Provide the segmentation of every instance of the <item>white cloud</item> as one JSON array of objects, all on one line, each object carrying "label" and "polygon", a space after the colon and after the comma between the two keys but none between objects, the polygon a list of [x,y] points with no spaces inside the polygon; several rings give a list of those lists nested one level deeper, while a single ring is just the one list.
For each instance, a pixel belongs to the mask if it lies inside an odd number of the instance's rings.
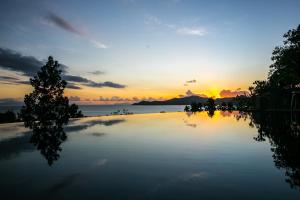
[{"label": "white cloud", "polygon": [[93,45],[94,47],[104,49],[108,48],[108,46],[100,42],[93,39],[90,39],[90,41]]},{"label": "white cloud", "polygon": [[171,30],[169,31],[173,31],[180,35],[191,36],[199,36],[197,37],[203,36],[207,34],[207,30],[203,27],[199,26],[187,27],[189,26],[180,26],[173,24],[166,23],[164,22],[160,19],[154,16],[150,15],[146,15],[145,24],[150,25],[154,25],[162,27]]},{"label": "white cloud", "polygon": [[194,27],[192,28],[186,27],[182,28],[179,28],[175,31],[179,34],[184,35],[201,36],[203,36],[207,34],[207,32],[205,28],[199,27]]}]

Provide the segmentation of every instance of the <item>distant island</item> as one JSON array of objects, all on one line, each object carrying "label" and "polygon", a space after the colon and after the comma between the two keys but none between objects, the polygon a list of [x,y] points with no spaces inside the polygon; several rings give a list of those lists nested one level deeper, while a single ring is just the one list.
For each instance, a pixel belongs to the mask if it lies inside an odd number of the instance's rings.
[{"label": "distant island", "polygon": [[[177,98],[173,98],[168,100],[162,101],[142,101],[132,104],[133,105],[190,105],[193,103],[199,103],[203,104],[207,102],[209,98],[202,97],[198,96],[186,96],[188,97]],[[215,99],[215,103],[220,106],[223,102],[227,103],[229,102],[236,103],[236,99],[235,97],[232,97],[228,98],[219,98]]]}]

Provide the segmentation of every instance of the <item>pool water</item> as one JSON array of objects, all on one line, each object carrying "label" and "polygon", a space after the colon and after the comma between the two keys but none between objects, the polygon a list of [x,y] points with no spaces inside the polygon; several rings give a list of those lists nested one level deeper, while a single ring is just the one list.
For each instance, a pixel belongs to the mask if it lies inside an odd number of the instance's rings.
[{"label": "pool water", "polygon": [[47,143],[45,147],[31,141],[32,131],[23,127],[23,123],[0,124],[0,194],[2,199],[123,199],[137,200],[146,199],[284,199],[300,199],[300,145],[299,122],[288,114],[245,114],[237,112],[225,112],[217,111],[212,114],[204,112],[194,114],[182,112],[93,117],[71,120],[68,125],[63,128],[67,138],[59,143],[58,148]]}]

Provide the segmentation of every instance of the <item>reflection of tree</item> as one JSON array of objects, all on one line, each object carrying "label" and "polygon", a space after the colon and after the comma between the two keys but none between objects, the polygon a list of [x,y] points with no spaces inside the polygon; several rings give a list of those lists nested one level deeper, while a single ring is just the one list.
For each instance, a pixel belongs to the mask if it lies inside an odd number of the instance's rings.
[{"label": "reflection of tree", "polygon": [[34,144],[41,153],[47,160],[49,165],[52,165],[54,161],[58,160],[59,156],[59,152],[62,150],[60,146],[62,142],[66,140],[67,137],[63,129],[62,124],[55,124],[54,122],[50,121],[43,121],[36,123],[33,128],[33,133],[30,139],[30,142]]},{"label": "reflection of tree", "polygon": [[[238,111],[234,113],[234,116],[236,119],[238,121],[242,119],[244,121],[246,121],[247,120],[249,116],[247,112]],[[253,127],[252,123],[250,122],[249,126]]]},{"label": "reflection of tree", "polygon": [[276,167],[280,169],[285,169],[286,173],[285,174],[287,177],[286,182],[288,182],[292,188],[300,188],[300,128],[300,113],[294,113],[291,118],[291,114],[289,113],[268,112],[268,113],[250,113],[251,121],[250,125],[253,124],[258,130],[258,135],[254,139],[257,141],[263,141],[268,138],[272,147],[271,149]]},{"label": "reflection of tree", "polygon": [[215,110],[208,110],[207,113],[208,116],[212,118],[214,116],[215,112]]}]

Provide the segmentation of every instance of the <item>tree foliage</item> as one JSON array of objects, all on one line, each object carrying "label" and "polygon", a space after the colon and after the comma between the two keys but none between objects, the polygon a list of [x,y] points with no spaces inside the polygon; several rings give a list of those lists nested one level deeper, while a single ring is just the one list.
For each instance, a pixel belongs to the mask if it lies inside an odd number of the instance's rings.
[{"label": "tree foliage", "polygon": [[209,98],[207,101],[206,105],[207,105],[208,110],[212,110],[212,111],[216,110],[215,103],[215,102],[213,98]]},{"label": "tree foliage", "polygon": [[202,109],[202,105],[199,101],[199,103],[194,102],[192,103],[191,104],[191,111],[194,112],[201,111]]},{"label": "tree foliage", "polygon": [[[253,83],[253,86],[249,86],[250,96],[248,101],[251,105],[247,107],[263,109],[268,108],[288,108],[290,100],[291,92],[299,91],[300,85],[300,25],[295,29],[290,30],[283,35],[284,40],[282,46],[275,47],[273,51],[271,59],[273,62],[270,66],[269,74],[267,79],[262,81],[258,80]],[[244,99],[239,99],[241,100],[245,103]]]},{"label": "tree foliage", "polygon": [[62,125],[67,123],[70,116],[68,111],[69,109],[69,103],[68,98],[63,96],[64,89],[66,86],[66,81],[62,80],[61,75],[62,72],[57,61],[54,61],[52,57],[48,57],[48,61],[34,77],[30,79],[30,82],[33,87],[33,92],[25,96],[24,101],[25,105],[21,108],[20,117],[24,122],[26,127],[33,128],[37,125],[37,122],[50,120],[54,123],[58,125]]},{"label": "tree foliage", "polygon": [[300,25],[295,29],[290,30],[284,34],[284,42],[283,40],[284,45],[275,48],[272,54],[272,58],[273,63],[270,67],[271,69],[269,73],[269,80],[271,85],[278,87],[293,88],[300,83]]},{"label": "tree foliage", "polygon": [[16,122],[17,120],[16,115],[13,111],[9,111],[9,110],[3,113],[0,113],[0,123],[7,123]]}]

